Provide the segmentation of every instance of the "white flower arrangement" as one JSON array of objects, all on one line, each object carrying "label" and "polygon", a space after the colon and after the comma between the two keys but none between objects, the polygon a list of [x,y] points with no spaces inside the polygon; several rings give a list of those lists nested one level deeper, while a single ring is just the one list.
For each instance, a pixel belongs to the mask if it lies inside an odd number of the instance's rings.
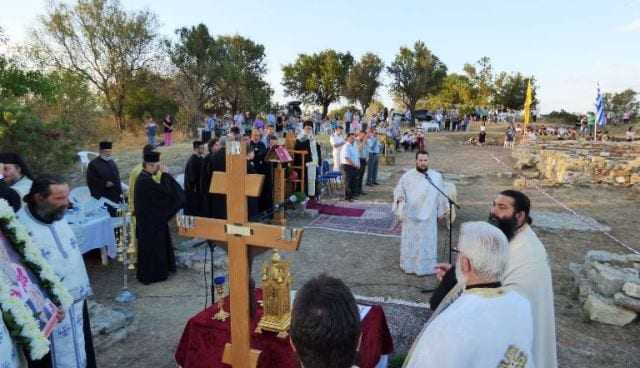
[{"label": "white flower arrangement", "polygon": [[[5,236],[20,256],[24,264],[32,273],[38,277],[40,286],[60,309],[66,310],[73,304],[73,299],[60,280],[43,256],[37,246],[35,246],[26,228],[18,220],[13,210],[5,200],[0,199],[0,227],[5,231]],[[19,336],[28,341],[28,350],[32,359],[39,359],[49,351],[49,341],[41,332],[38,324],[30,310],[21,302],[10,296],[10,290],[5,286],[10,284],[5,275],[0,274],[0,308],[3,314],[7,312],[17,326],[8,326],[12,336]]]}]

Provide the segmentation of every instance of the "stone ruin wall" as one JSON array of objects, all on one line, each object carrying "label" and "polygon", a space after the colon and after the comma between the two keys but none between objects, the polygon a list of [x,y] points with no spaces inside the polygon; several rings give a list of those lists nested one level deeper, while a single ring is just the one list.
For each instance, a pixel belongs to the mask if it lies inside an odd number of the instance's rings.
[{"label": "stone ruin wall", "polygon": [[585,185],[600,183],[621,186],[633,187],[640,190],[640,143],[593,143],[569,141],[565,142],[544,143],[517,147],[512,155],[517,161],[514,166],[526,179],[541,179],[547,185],[581,184]]}]

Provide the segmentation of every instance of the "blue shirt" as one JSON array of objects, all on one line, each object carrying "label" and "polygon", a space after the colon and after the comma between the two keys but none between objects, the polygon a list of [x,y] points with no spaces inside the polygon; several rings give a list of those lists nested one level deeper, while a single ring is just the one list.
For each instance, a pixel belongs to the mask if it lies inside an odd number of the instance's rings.
[{"label": "blue shirt", "polygon": [[367,143],[368,151],[369,153],[378,154],[380,153],[380,144],[376,136],[367,139]]},{"label": "blue shirt", "polygon": [[[355,142],[351,144],[347,143],[343,146],[342,155],[342,160],[341,164],[345,164],[352,165],[358,167],[360,162],[359,157],[358,149],[356,146],[356,142]],[[348,163],[345,158],[349,158],[351,160],[352,164]]]}]

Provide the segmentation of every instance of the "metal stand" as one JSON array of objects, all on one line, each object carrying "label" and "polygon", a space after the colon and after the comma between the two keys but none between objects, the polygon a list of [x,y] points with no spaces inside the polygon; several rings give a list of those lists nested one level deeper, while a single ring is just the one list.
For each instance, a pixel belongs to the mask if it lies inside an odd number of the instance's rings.
[{"label": "metal stand", "polygon": [[123,221],[121,229],[121,235],[123,238],[122,242],[123,272],[123,286],[119,294],[115,299],[117,303],[129,303],[136,300],[136,295],[128,289],[128,271],[129,265],[128,252],[128,248],[130,240],[130,215],[128,211],[128,207],[123,198],[120,210],[123,214]]},{"label": "metal stand", "polygon": [[[453,208],[454,206],[458,209],[462,208],[446,194],[443,190],[433,183],[432,179],[429,177],[428,173],[425,173],[425,177],[428,182],[442,195],[447,199],[449,207],[449,223],[448,240],[449,264],[452,264],[452,260],[453,260],[452,256],[453,252],[452,243],[453,215]],[[422,289],[421,292],[423,293],[427,293],[435,291],[435,289]]]}]

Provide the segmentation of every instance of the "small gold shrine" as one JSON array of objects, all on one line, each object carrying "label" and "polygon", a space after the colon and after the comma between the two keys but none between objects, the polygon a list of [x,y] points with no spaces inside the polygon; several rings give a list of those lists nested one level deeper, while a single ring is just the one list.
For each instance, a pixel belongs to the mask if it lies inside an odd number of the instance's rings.
[{"label": "small gold shrine", "polygon": [[283,338],[287,337],[291,321],[291,313],[290,294],[292,279],[289,269],[290,265],[289,261],[282,260],[280,254],[276,251],[274,251],[270,261],[263,264],[262,273],[262,285],[263,315],[256,329],[256,333],[261,333],[263,330],[268,331],[277,332],[279,337]]}]

